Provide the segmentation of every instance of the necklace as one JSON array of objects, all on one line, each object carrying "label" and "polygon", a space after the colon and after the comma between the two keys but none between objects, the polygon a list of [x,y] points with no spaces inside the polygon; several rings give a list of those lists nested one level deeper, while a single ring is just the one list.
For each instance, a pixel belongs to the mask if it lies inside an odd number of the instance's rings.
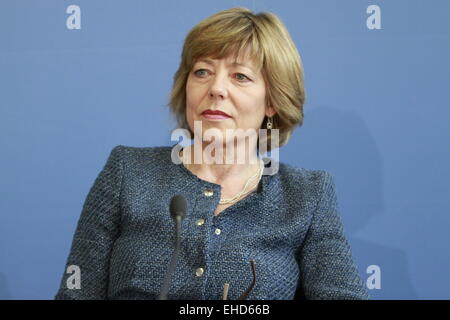
[{"label": "necklace", "polygon": [[[227,198],[220,199],[219,204],[227,204],[236,202],[239,198],[248,193],[250,182],[257,177],[259,177],[258,178],[256,182],[257,183],[260,181],[262,174],[264,166],[264,161],[261,159],[259,159],[260,165],[259,170],[247,180],[242,190],[237,194],[231,198],[225,199]],[[179,153],[180,160],[182,160],[182,155],[183,153],[181,149]]]},{"label": "necklace", "polygon": [[244,186],[244,188],[237,194],[234,197],[226,199],[225,198],[220,200],[218,204],[227,204],[236,202],[239,198],[248,192],[248,188],[249,184],[254,178],[258,176],[256,183],[258,183],[262,175],[264,164],[263,160],[259,159],[260,163],[260,167],[258,171],[254,175],[249,178]]}]

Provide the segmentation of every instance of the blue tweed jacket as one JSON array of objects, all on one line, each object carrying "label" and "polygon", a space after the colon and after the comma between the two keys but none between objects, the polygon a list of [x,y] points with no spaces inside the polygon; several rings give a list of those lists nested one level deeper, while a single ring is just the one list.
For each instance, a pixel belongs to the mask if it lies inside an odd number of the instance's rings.
[{"label": "blue tweed jacket", "polygon": [[[256,284],[247,299],[369,299],[368,293],[353,262],[351,250],[345,236],[339,215],[333,178],[327,171],[298,168],[279,162],[279,171],[273,175],[263,175],[257,190],[214,217],[213,213],[220,199],[221,186],[201,179],[182,166],[171,162],[171,146],[140,148],[119,145],[113,148],[105,165],[93,184],[86,198],[76,229],[60,286],[54,299],[154,299],[158,297],[174,246],[174,223],[169,214],[170,199],[176,194],[184,195],[189,209],[182,223],[182,239],[180,256],[167,299],[221,299],[224,283],[229,283],[228,300],[238,299],[254,279],[249,260],[256,262]],[[81,289],[68,289],[67,282],[72,274],[65,272],[70,265],[79,266],[81,273]]]}]

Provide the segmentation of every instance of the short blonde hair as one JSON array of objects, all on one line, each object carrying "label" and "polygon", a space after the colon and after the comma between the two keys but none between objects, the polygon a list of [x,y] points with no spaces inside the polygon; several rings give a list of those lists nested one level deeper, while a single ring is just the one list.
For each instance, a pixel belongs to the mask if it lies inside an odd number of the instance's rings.
[{"label": "short blonde hair", "polygon": [[[210,57],[221,59],[233,54],[235,58],[248,49],[257,71],[261,71],[266,84],[266,104],[273,107],[277,113],[273,116],[273,129],[279,129],[279,146],[286,144],[296,126],[302,126],[304,117],[303,108],[305,101],[304,78],[302,60],[292,39],[285,26],[277,16],[269,12],[255,14],[246,8],[232,8],[217,13],[203,20],[190,31],[185,40],[182,52],[180,65],[174,76],[172,89],[168,106],[175,115],[179,127],[190,130],[191,136],[193,133],[187,122],[186,115],[186,85],[188,77],[196,61],[201,58]],[[267,136],[267,151],[270,151],[272,147],[270,134]],[[266,128],[267,118],[265,117],[260,128]]]}]

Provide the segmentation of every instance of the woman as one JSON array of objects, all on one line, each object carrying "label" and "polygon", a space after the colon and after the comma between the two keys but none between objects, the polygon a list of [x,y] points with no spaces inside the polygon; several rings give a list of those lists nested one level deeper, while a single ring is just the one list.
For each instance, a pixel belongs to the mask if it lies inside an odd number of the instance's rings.
[{"label": "woman", "polygon": [[[272,13],[254,14],[246,8],[232,8],[218,13],[206,19],[193,28],[185,40],[180,66],[175,75],[169,106],[176,116],[179,126],[194,136],[194,144],[183,148],[179,146],[140,148],[115,146],[87,196],[74,237],[66,268],[77,266],[80,271],[79,287],[69,285],[74,279],[71,273],[64,274],[56,299],[156,299],[159,295],[174,246],[174,227],[169,215],[169,204],[175,194],[181,195],[187,200],[187,211],[181,225],[182,239],[178,262],[169,288],[168,299],[368,299],[368,294],[357,271],[337,210],[335,186],[332,176],[326,171],[297,168],[269,158],[259,159],[258,153],[286,144],[294,128],[302,124],[305,98],[301,59],[289,34],[280,20]],[[260,129],[268,129],[267,135],[243,135],[241,131],[261,133]],[[245,162],[235,160],[239,155],[245,155]]]}]

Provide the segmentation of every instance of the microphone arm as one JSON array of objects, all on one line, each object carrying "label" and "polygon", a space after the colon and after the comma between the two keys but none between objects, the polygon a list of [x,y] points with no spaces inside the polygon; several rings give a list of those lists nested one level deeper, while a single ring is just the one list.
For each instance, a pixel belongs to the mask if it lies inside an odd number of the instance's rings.
[{"label": "microphone arm", "polygon": [[178,216],[175,219],[176,227],[176,231],[175,248],[170,261],[169,266],[165,275],[165,276],[159,298],[158,300],[167,300],[167,296],[171,282],[172,275],[174,274],[179,254],[180,248],[181,239],[180,235],[181,227],[181,218],[182,217]]},{"label": "microphone arm", "polygon": [[167,300],[167,296],[170,286],[173,274],[174,274],[180,250],[181,242],[181,222],[186,212],[186,201],[184,197],[180,195],[177,195],[172,198],[170,205],[170,212],[171,216],[175,221],[175,248],[171,258],[171,260],[163,281],[163,283],[158,300]]}]

